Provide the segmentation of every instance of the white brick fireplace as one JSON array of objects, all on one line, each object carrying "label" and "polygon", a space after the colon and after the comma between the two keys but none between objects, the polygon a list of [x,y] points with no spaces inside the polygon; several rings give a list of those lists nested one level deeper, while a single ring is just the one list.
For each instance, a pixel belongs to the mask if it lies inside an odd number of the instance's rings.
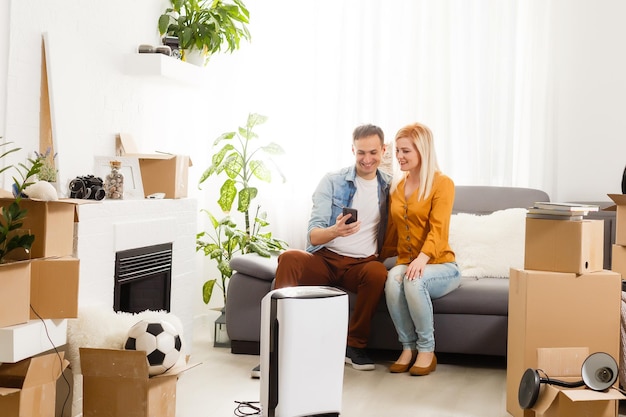
[{"label": "white brick fireplace", "polygon": [[165,243],[172,243],[171,299],[170,300],[171,312],[181,320],[184,330],[184,341],[191,347],[193,316],[193,299],[198,296],[200,290],[196,288],[195,245],[195,238],[197,231],[197,204],[195,199],[171,199],[155,200],[104,200],[100,202],[80,204],[78,208],[78,220],[75,233],[75,252],[80,262],[79,308],[99,306],[113,310],[115,265],[116,252]]}]

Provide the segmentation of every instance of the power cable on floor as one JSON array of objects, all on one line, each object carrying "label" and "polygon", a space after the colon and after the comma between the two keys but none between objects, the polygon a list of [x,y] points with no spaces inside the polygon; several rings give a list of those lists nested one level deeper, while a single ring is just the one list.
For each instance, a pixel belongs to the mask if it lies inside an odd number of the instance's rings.
[{"label": "power cable on floor", "polygon": [[234,401],[237,405],[234,411],[235,416],[240,417],[261,416],[261,410],[259,401]]}]

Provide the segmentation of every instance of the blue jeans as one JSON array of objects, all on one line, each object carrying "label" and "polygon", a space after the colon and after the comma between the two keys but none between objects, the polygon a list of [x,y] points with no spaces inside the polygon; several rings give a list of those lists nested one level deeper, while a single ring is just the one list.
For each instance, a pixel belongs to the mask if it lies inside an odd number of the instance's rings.
[{"label": "blue jeans", "polygon": [[385,293],[388,309],[397,331],[403,349],[417,350],[421,352],[433,352],[435,347],[433,309],[431,300],[444,296],[458,287],[460,283],[461,274],[456,262],[438,264],[427,264],[422,277],[409,281],[405,276],[407,265],[395,265],[388,273],[385,288]]}]

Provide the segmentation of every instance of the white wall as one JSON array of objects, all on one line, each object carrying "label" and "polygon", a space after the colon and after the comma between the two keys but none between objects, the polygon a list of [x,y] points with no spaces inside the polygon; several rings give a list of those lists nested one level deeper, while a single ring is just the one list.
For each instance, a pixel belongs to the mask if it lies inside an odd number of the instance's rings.
[{"label": "white wall", "polygon": [[553,0],[553,63],[555,67],[554,90],[554,134],[556,153],[554,161],[556,168],[550,193],[554,200],[567,200],[608,201],[607,193],[621,193],[621,178],[626,162],[626,53],[626,27],[623,22],[626,11],[626,2],[619,0]]},{"label": "white wall", "polygon": [[[195,87],[126,75],[123,58],[136,50],[138,43],[159,43],[156,25],[158,15],[166,8],[167,0],[33,0],[0,2],[0,135],[19,144],[25,150],[8,162],[22,161],[31,152],[38,149],[41,39],[42,33],[49,35],[49,80],[53,104],[53,129],[62,184],[79,175],[92,173],[93,155],[113,155],[115,133],[131,132],[144,152],[159,150],[191,155],[194,165],[189,173],[190,197],[198,198],[200,207],[215,209],[215,189],[197,191],[196,182],[207,164],[213,138],[243,123],[248,112],[257,112],[270,116],[269,124],[294,146],[315,146],[298,142],[301,133],[280,131],[285,118],[299,117],[305,130],[310,122],[293,104],[303,90],[291,86],[282,89],[259,78],[254,68],[242,66],[239,53],[214,56],[207,70],[211,81],[207,85]],[[626,3],[621,0],[552,0],[552,63],[556,75],[552,81],[553,95],[553,136],[556,149],[552,160],[537,162],[555,164],[555,177],[544,186],[554,200],[607,200],[606,193],[619,192],[620,179],[626,160],[624,101],[626,86],[626,58],[623,53],[626,28],[620,20],[626,13]],[[278,27],[263,37],[253,37],[253,44],[243,43],[241,53],[255,53],[254,42],[271,42],[279,46],[270,57],[259,57],[259,65],[273,65],[278,71],[291,68],[288,51],[298,46],[298,39],[306,39],[307,33],[282,33]],[[281,95],[287,104],[279,108],[260,97],[248,98],[244,91],[252,90]],[[253,16],[271,12],[276,3],[251,0],[247,4]],[[199,255],[199,287],[210,269],[211,263]],[[234,95],[232,87],[235,82],[242,93]],[[199,314],[207,308],[197,299]],[[3,189],[11,181],[5,178]]]},{"label": "white wall", "polygon": [[[148,153],[156,150],[191,155],[194,164],[189,173],[189,198],[207,199],[196,187],[197,179],[207,163],[207,150],[216,134],[206,128],[209,119],[209,97],[215,97],[209,84],[194,86],[158,78],[148,78],[126,75],[124,57],[135,52],[139,44],[159,44],[157,19],[169,3],[165,0],[115,0],[105,1],[35,0],[31,1],[0,1],[0,135],[21,147],[22,151],[3,162],[11,163],[22,162],[39,148],[39,121],[42,35],[47,33],[48,80],[52,105],[53,133],[61,186],[65,188],[68,182],[77,176],[93,173],[93,159],[94,155],[115,156],[115,135],[120,132],[132,133],[141,151]],[[198,315],[208,310],[201,300],[202,275],[209,264],[203,256],[198,255],[197,293],[193,301]],[[1,188],[9,189],[15,171],[5,173]]]}]

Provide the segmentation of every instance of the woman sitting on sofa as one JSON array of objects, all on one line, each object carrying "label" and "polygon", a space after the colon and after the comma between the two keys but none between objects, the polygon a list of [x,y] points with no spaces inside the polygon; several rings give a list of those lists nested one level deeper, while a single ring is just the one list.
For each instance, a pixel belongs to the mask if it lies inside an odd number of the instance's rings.
[{"label": "woman sitting on sofa", "polygon": [[461,274],[455,260],[455,255],[448,243],[449,226],[454,199],[454,182],[439,170],[431,131],[426,125],[416,123],[404,127],[397,132],[395,139],[396,157],[403,175],[395,179],[391,189],[389,218],[385,242],[381,255],[382,259],[397,255],[396,265],[389,271],[385,288],[385,295],[389,311],[403,348],[400,358],[389,368],[392,373],[408,372],[412,375],[426,375],[435,370],[436,366],[433,311],[431,299],[442,297],[459,286]]}]

